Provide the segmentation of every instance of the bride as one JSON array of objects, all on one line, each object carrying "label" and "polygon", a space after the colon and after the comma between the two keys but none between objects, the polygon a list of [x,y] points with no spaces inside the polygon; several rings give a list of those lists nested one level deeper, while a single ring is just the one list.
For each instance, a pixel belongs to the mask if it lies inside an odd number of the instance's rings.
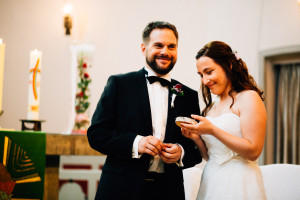
[{"label": "bride", "polygon": [[[182,133],[184,136],[193,140],[197,146],[203,158],[208,160],[203,172],[199,191],[197,199],[234,199],[238,200],[251,199],[266,199],[262,176],[257,160],[261,153],[264,145],[266,122],[267,115],[263,102],[263,92],[259,90],[253,78],[248,72],[247,66],[238,55],[226,43],[218,41],[213,41],[204,46],[197,54],[197,69],[202,81],[202,94],[206,106],[203,111],[203,116],[193,115],[191,116],[200,123],[193,125],[181,123]],[[211,94],[217,95],[218,99],[213,104]]]}]

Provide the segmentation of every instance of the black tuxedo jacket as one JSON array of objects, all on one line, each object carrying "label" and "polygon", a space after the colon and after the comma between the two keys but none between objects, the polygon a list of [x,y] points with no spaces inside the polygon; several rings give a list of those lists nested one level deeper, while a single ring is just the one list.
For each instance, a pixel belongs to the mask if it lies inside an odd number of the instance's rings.
[{"label": "black tuxedo jacket", "polygon": [[[108,156],[103,168],[100,181],[95,199],[117,200],[120,199],[140,199],[140,195],[144,182],[144,174],[149,169],[150,155],[144,153],[140,159],[132,158],[132,149],[134,140],[137,135],[147,136],[152,134],[152,128],[151,111],[144,69],[126,74],[114,75],[110,77],[99,101],[96,109],[92,118],[92,123],[88,130],[87,134],[89,142],[92,148]],[[184,168],[191,167],[200,162],[201,158],[198,151],[192,141],[182,136],[180,128],[175,123],[175,118],[179,116],[186,116],[190,117],[191,114],[200,114],[197,92],[183,85],[184,96],[176,96],[173,109],[170,105],[171,97],[171,92],[170,92],[167,124],[164,143],[179,143],[183,148],[185,152],[183,160]],[[174,164],[166,164],[165,162],[164,167],[169,183],[166,187],[170,194],[170,199],[174,200],[179,199],[184,199],[183,179],[182,168]],[[180,83],[172,79],[172,86]]]}]

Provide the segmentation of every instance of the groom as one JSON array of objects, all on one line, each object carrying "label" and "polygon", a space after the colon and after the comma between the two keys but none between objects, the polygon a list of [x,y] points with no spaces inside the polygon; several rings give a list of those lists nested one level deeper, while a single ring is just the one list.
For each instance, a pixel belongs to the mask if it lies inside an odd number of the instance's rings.
[{"label": "groom", "polygon": [[[184,200],[184,192],[182,168],[192,167],[201,161],[198,151],[192,141],[182,136],[180,128],[175,123],[175,118],[179,116],[190,116],[190,114],[199,114],[198,93],[171,78],[169,73],[175,65],[177,58],[178,34],[175,26],[169,23],[161,21],[156,21],[148,24],[143,33],[143,42],[140,48],[146,59],[145,67],[138,71],[125,74],[114,75],[109,78],[93,116],[91,125],[88,130],[87,136],[91,147],[108,156],[102,170],[100,181],[95,199],[116,200],[122,199],[137,200],[153,199],[157,200],[161,199]],[[177,95],[172,101],[172,90]]]}]

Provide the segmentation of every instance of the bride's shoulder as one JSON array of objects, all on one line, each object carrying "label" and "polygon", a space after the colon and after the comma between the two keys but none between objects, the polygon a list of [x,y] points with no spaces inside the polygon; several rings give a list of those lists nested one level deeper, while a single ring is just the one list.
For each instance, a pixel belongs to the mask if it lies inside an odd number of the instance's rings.
[{"label": "bride's shoulder", "polygon": [[240,108],[248,107],[248,108],[253,106],[262,104],[263,103],[259,95],[256,91],[252,90],[246,90],[237,94],[236,97],[237,103],[238,103]]},{"label": "bride's shoulder", "polygon": [[267,116],[265,107],[263,102],[259,95],[256,91],[252,90],[248,90],[238,93],[238,95],[236,96],[237,102],[237,106],[241,115],[249,116],[253,117],[254,115],[257,116],[259,115],[260,117],[258,118],[265,120],[266,120],[266,116]]},{"label": "bride's shoulder", "polygon": [[256,91],[252,90],[244,90],[244,91],[237,93],[236,98],[238,100],[244,101],[243,100],[249,101],[251,99],[255,99],[259,98],[260,99],[259,95]]}]

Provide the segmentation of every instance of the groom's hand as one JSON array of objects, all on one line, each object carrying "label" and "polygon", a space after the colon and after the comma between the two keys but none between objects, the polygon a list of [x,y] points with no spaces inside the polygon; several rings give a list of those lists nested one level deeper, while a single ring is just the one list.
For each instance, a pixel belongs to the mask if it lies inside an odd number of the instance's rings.
[{"label": "groom's hand", "polygon": [[146,153],[152,155],[152,156],[161,155],[163,145],[162,141],[157,138],[153,136],[145,136],[147,137],[142,137],[139,142],[138,147],[138,152],[142,154],[142,153]]},{"label": "groom's hand", "polygon": [[164,143],[164,148],[161,154],[161,159],[162,157],[163,162],[168,163],[174,163],[178,161],[181,157],[182,150],[180,146],[176,144]]}]

